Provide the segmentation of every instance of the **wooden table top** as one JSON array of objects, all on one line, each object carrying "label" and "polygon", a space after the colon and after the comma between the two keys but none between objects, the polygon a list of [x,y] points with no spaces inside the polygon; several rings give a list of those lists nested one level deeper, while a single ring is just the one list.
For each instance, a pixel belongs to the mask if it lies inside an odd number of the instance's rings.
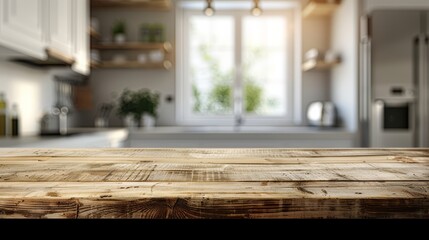
[{"label": "wooden table top", "polygon": [[0,218],[429,218],[429,149],[42,149],[0,149]]}]

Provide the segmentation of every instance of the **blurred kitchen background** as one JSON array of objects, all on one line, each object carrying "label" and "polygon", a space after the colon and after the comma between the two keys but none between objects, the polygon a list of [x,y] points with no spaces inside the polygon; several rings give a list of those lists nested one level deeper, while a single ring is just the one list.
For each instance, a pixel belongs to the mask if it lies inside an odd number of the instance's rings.
[{"label": "blurred kitchen background", "polygon": [[0,147],[305,147],[429,147],[429,0],[126,0],[0,0]]}]

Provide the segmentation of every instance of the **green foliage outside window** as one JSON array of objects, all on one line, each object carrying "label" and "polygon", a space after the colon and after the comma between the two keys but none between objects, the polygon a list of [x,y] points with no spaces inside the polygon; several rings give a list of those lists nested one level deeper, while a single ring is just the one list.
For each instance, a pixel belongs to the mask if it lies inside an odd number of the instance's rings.
[{"label": "green foliage outside window", "polygon": [[[202,57],[207,64],[210,72],[210,76],[212,76],[213,86],[210,91],[207,100],[203,98],[201,91],[195,83],[192,84],[192,91],[194,102],[193,111],[197,113],[202,113],[206,112],[215,113],[225,113],[232,109],[233,97],[233,89],[231,85],[231,80],[233,76],[233,71],[223,72],[220,69],[218,60],[211,55],[208,50],[208,46],[201,46],[199,49]],[[247,113],[256,113],[262,105],[264,91],[262,87],[254,81],[248,75],[246,77],[244,92],[245,109]]]}]

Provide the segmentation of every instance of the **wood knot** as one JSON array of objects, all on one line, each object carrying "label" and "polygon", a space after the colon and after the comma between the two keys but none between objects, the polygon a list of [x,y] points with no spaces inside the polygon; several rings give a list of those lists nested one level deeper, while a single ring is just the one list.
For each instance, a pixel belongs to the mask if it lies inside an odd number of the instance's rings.
[{"label": "wood knot", "polygon": [[56,192],[49,192],[45,195],[47,196],[52,197],[57,197],[60,195]]}]

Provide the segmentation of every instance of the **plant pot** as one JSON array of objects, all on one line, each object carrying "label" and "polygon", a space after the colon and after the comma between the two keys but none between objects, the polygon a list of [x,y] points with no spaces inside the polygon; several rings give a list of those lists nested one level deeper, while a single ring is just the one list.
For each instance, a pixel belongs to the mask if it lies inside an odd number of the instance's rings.
[{"label": "plant pot", "polygon": [[155,117],[149,114],[143,114],[142,118],[141,119],[141,126],[143,126],[145,128],[153,128],[155,125],[156,121]]},{"label": "plant pot", "polygon": [[128,115],[123,119],[125,127],[132,129],[137,128],[138,126],[138,121],[135,120],[134,116],[130,114],[131,115]]},{"label": "plant pot", "polygon": [[115,43],[120,44],[121,44],[125,43],[126,39],[126,38],[125,34],[121,34],[123,33],[119,34],[115,34],[114,39]]}]

